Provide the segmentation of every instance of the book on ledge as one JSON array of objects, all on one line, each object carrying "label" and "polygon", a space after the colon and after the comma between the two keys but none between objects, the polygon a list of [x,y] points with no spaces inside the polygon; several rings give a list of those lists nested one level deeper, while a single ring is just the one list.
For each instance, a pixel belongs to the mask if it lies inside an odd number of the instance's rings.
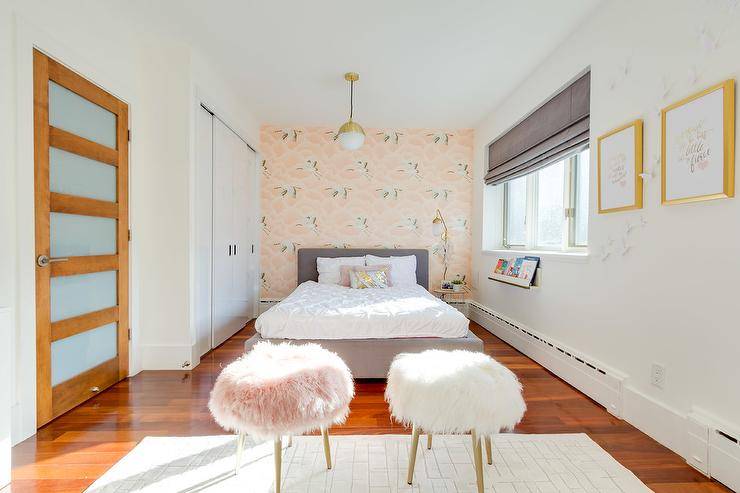
[{"label": "book on ledge", "polygon": [[540,258],[535,256],[523,256],[525,257],[505,258],[499,258],[490,277],[491,279],[527,288],[531,287],[536,275],[540,260]]}]

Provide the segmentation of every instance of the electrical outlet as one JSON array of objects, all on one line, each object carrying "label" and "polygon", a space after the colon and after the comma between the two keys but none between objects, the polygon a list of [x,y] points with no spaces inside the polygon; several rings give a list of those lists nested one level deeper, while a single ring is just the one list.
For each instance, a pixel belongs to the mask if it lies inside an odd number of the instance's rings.
[{"label": "electrical outlet", "polygon": [[662,365],[657,363],[653,363],[651,371],[651,384],[656,387],[663,389],[665,384],[666,374],[666,368]]}]

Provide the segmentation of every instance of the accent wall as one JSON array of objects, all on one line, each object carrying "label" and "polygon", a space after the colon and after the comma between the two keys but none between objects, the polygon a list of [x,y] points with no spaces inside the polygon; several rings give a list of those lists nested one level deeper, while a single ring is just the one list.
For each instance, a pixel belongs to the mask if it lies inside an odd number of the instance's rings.
[{"label": "accent wall", "polygon": [[469,277],[471,261],[470,221],[472,201],[472,185],[473,133],[472,129],[452,130],[428,129],[366,129],[365,145],[357,151],[345,151],[335,139],[336,129],[322,126],[300,127],[262,126],[260,136],[262,157],[261,196],[262,222],[261,257],[262,299],[281,299],[296,287],[296,253],[301,247],[374,248],[427,248],[430,252],[430,282],[437,287],[442,279],[443,269],[439,238],[432,234],[432,222],[438,207],[441,211],[449,228],[452,247],[447,278],[459,275]]}]

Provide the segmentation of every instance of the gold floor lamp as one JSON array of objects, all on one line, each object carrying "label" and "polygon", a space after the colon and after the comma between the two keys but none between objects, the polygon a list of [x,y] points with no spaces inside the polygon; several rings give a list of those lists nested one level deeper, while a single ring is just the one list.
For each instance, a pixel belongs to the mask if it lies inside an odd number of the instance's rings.
[{"label": "gold floor lamp", "polygon": [[449,235],[449,231],[441,211],[437,208],[436,214],[432,222],[433,235],[440,238],[442,242],[441,247],[442,258],[444,269],[443,276],[443,280],[447,280],[447,274],[449,263],[450,250]]}]

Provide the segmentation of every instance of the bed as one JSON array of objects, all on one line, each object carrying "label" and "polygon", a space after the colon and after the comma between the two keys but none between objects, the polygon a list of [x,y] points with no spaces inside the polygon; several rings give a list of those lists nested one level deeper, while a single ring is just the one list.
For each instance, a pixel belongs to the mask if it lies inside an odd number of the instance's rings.
[{"label": "bed", "polygon": [[[385,378],[391,361],[398,354],[404,352],[419,352],[427,349],[462,350],[483,351],[483,342],[468,329],[468,321],[459,311],[428,293],[429,273],[429,254],[427,250],[415,249],[353,249],[305,248],[298,251],[297,274],[298,286],[293,293],[258,317],[256,324],[257,334],[246,341],[245,348],[248,352],[254,345],[264,340],[275,342],[291,341],[296,344],[315,342],[336,353],[345,360],[356,378]],[[382,257],[415,255],[416,259],[416,286],[393,287],[386,289],[352,289],[334,285],[318,283],[317,257],[357,257],[366,255]]]}]

